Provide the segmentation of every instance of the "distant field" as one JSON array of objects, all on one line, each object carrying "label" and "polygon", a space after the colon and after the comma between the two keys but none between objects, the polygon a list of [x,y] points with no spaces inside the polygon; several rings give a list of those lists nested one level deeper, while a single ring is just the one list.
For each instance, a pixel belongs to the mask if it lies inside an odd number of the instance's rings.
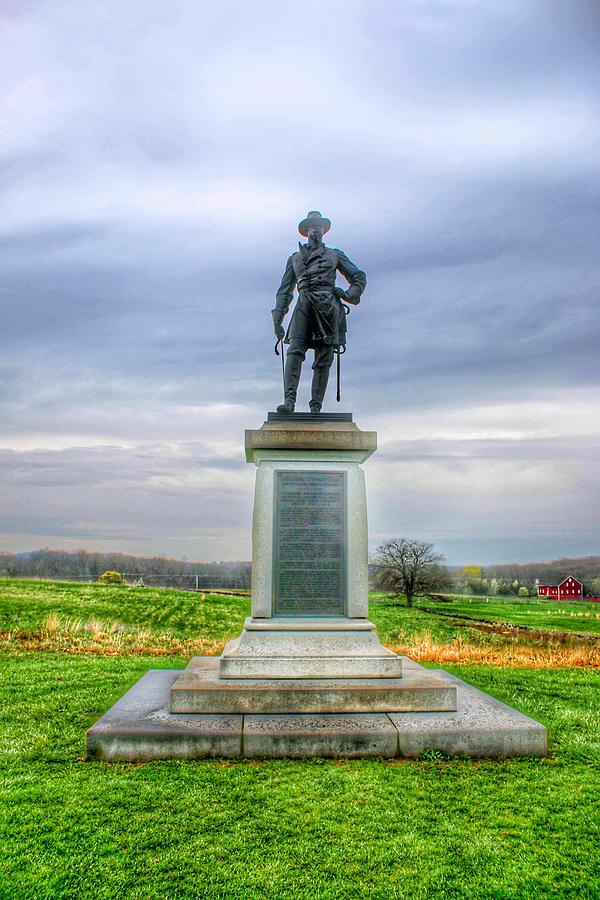
[{"label": "distant field", "polygon": [[147,629],[157,634],[169,633],[176,637],[185,638],[200,634],[215,639],[224,639],[234,636],[241,628],[245,617],[251,611],[248,597],[237,597],[158,588],[136,588],[128,586],[4,579],[0,579],[0,629],[38,629],[50,614],[54,614],[66,619],[88,622],[94,620],[109,623],[117,623],[130,628]]},{"label": "distant field", "polygon": [[419,602],[419,606],[437,610],[441,613],[463,615],[487,621],[496,621],[535,628],[600,634],[600,604],[571,602],[541,601],[511,601],[507,599],[473,597],[475,598],[463,598],[437,604],[424,600]]},{"label": "distant field", "polygon": [[[373,595],[371,613],[386,644],[423,654],[424,662],[444,667],[549,726],[550,758],[503,761],[439,760],[172,761],[130,765],[84,761],[86,729],[149,668],[183,668],[194,649],[217,651],[227,637],[238,632],[248,611],[248,599],[167,590],[6,580],[0,583],[0,860],[0,898],[155,899],[213,898],[220,900],[349,900],[362,897],[458,900],[483,897],[504,900],[600,896],[598,797],[600,793],[600,680],[589,655],[582,657],[586,668],[566,667],[565,658],[522,642],[457,627],[450,619],[403,607],[385,595]],[[510,667],[511,654],[531,652],[532,667]],[[464,665],[478,653],[494,665]]]},{"label": "distant field", "polygon": [[[7,650],[54,651],[113,655],[183,656],[220,654],[226,641],[239,633],[250,610],[248,597],[153,588],[3,579],[0,583],[0,646]],[[510,636],[483,633],[442,613],[454,611],[480,620],[518,621],[519,615],[532,625],[540,620],[527,616],[527,605],[510,603],[487,604],[479,598],[473,605],[468,600],[436,604],[430,612],[406,608],[403,602],[386,594],[373,593],[370,602],[370,614],[385,644],[422,662],[434,664],[491,664],[507,666],[600,666],[600,643],[576,648],[540,647],[524,633],[518,640]],[[553,616],[551,627],[590,631],[599,621]],[[533,613],[541,612],[534,604]]]},{"label": "distant field", "polygon": [[[39,628],[49,615],[56,614],[65,619],[85,621],[95,620],[185,638],[202,635],[211,640],[226,640],[238,632],[250,610],[250,599],[243,595],[203,592],[198,593],[173,589],[10,579],[0,579],[0,631],[16,628],[33,630]],[[448,602],[418,601],[417,606],[431,609],[438,613],[463,615],[486,621],[498,621],[539,628],[600,634],[600,604],[539,602],[499,598],[461,597]],[[370,598],[370,613],[384,640],[392,641],[422,632],[426,616],[405,609],[403,601],[375,591]],[[449,638],[457,634],[454,625],[433,614],[427,620],[427,627],[434,637]]]}]

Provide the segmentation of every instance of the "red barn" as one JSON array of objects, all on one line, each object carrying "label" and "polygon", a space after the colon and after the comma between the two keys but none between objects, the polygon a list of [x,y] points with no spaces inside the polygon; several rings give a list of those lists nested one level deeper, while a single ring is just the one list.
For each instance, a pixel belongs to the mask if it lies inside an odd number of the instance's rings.
[{"label": "red barn", "polygon": [[571,600],[583,600],[583,583],[572,576],[568,576],[558,585],[544,585],[538,584],[537,592],[539,596],[545,596],[560,600],[570,599]]}]

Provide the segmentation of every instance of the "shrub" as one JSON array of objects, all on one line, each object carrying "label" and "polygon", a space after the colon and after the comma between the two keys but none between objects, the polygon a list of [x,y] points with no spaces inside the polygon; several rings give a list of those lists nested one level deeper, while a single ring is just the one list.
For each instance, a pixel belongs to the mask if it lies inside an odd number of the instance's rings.
[{"label": "shrub", "polygon": [[105,571],[98,579],[98,583],[109,584],[123,584],[124,582],[123,578],[121,574],[115,571]]}]

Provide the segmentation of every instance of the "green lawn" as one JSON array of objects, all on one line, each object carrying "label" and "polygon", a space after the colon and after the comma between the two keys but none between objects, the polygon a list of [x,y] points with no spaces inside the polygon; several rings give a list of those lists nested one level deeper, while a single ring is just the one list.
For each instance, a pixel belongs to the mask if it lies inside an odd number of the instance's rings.
[{"label": "green lawn", "polygon": [[[174,589],[140,588],[106,585],[0,579],[0,630],[38,630],[50,614],[56,613],[63,619],[87,621],[95,619],[132,628],[144,628],[156,634],[169,634],[186,638],[201,634],[214,639],[227,639],[237,634],[250,610],[250,598],[186,592]],[[441,603],[423,600],[416,605],[433,609],[432,613],[408,611],[402,602],[380,592],[371,595],[370,614],[384,642],[392,643],[415,636],[426,630],[437,640],[450,640],[457,635],[457,627],[436,613],[466,615],[478,619],[524,624],[532,627],[600,634],[600,607],[583,604],[565,604],[559,605],[504,601],[497,598],[463,598]]]},{"label": "green lawn", "polygon": [[369,612],[370,618],[376,624],[380,638],[384,643],[391,644],[408,641],[422,634],[426,631],[436,640],[443,641],[454,639],[461,630],[449,620],[436,615],[423,612],[417,612],[413,609],[408,609],[403,602],[381,593],[374,593],[370,595]]},{"label": "green lawn", "polygon": [[129,627],[146,628],[157,633],[169,632],[175,636],[188,637],[201,633],[208,635],[212,638],[231,637],[240,631],[245,617],[249,614],[251,601],[247,598],[195,593],[177,590],[93,584],[0,579],[0,629],[36,630],[50,614],[55,613],[64,618],[86,621],[97,619],[108,623],[117,622]]},{"label": "green lawn", "polygon": [[491,598],[474,597],[470,598],[463,597],[449,602],[420,601],[417,605],[430,609],[435,609],[440,613],[462,615],[487,621],[496,621],[542,629],[589,633],[600,635],[600,604],[575,602],[537,601],[514,601]]},{"label": "green lawn", "polygon": [[[85,730],[149,668],[182,668],[186,659],[30,652],[14,649],[1,655],[0,758],[0,898],[501,898],[597,898],[600,894],[598,798],[600,794],[600,682],[596,669],[522,669],[456,666],[450,670],[548,725],[551,755],[547,760],[472,761],[173,761],[130,765],[84,761]],[[119,620],[133,627],[179,630],[184,638],[197,631],[212,639],[238,630],[247,609],[247,600],[206,597],[206,601],[175,591],[4,582],[0,587],[0,612],[16,629],[33,628],[49,615]],[[372,612],[384,635],[417,630],[431,617],[376,598]]]}]

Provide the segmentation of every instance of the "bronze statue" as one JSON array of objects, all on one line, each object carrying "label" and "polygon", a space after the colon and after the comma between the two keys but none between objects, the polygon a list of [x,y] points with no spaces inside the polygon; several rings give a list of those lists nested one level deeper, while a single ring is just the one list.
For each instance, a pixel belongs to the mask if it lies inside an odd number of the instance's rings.
[{"label": "bronze statue", "polygon": [[[332,222],[317,211],[311,211],[298,225],[299,233],[309,239],[307,244],[299,243],[299,250],[289,257],[281,283],[276,295],[276,307],[272,311],[276,339],[289,345],[286,356],[284,376],[284,402],[276,408],[279,414],[290,414],[294,412],[298,384],[307,349],[314,349],[314,355],[310,410],[314,414],[320,413],[328,381],[330,369],[335,353],[344,353],[346,342],[346,303],[357,305],[366,285],[366,275],[353,264],[341,250],[327,247],[323,244],[323,235],[329,231]],[[287,332],[283,329],[282,322],[290,306],[296,284],[298,288],[298,299]],[[346,291],[335,284],[337,270],[350,283]]]}]

